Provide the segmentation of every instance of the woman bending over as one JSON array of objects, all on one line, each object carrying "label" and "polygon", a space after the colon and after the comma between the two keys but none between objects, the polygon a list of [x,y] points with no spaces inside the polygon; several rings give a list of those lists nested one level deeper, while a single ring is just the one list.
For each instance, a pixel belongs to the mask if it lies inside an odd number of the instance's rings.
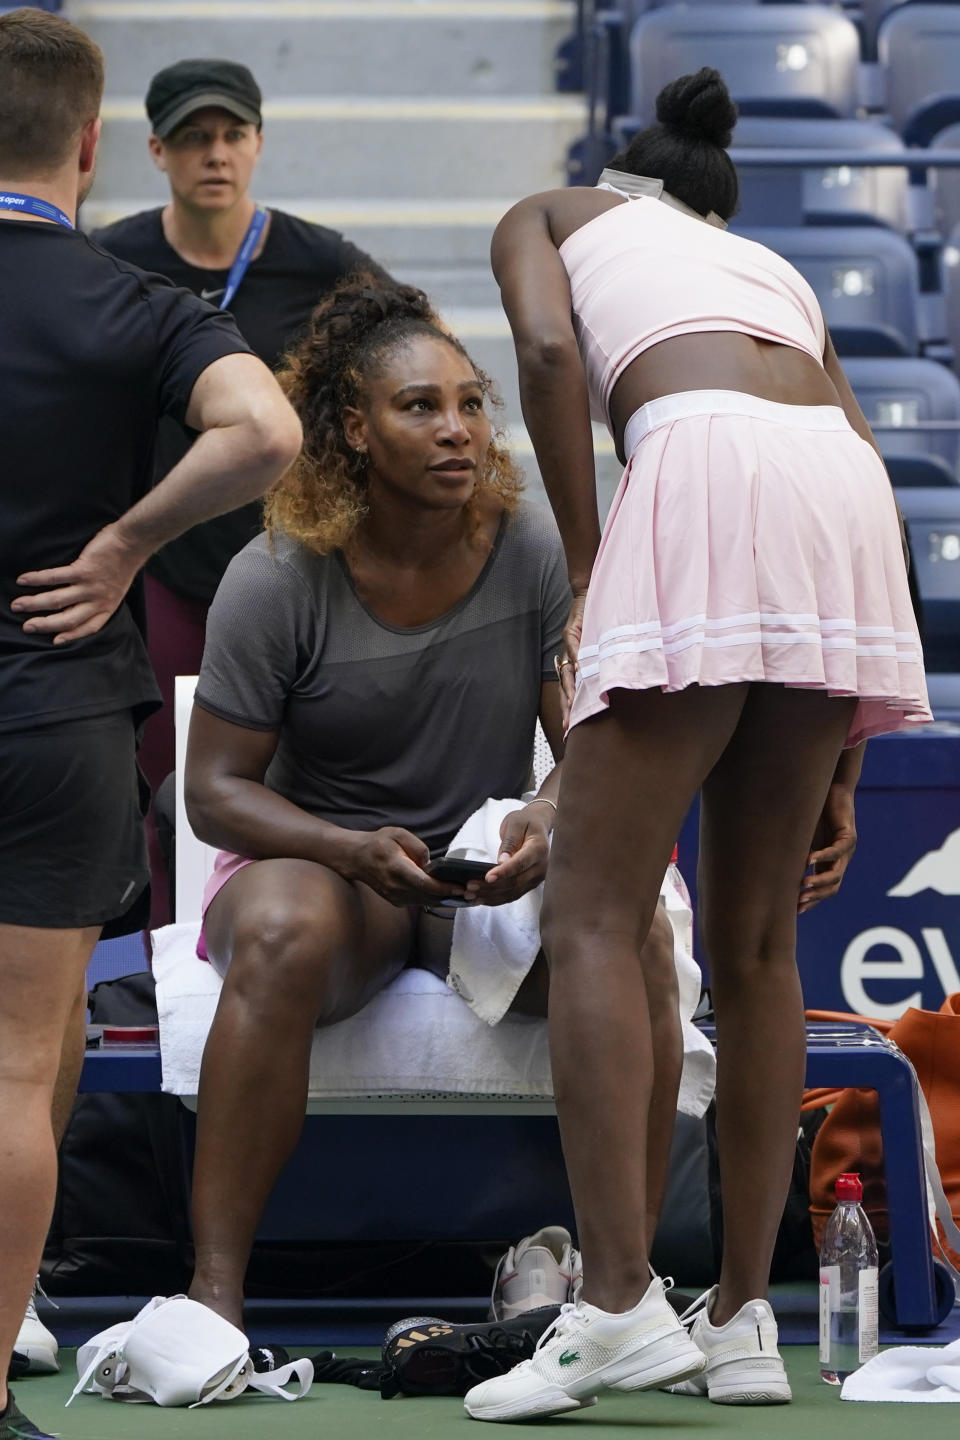
[{"label": "woman bending over", "polygon": [[[704,70],[670,84],[657,99],[658,123],[637,135],[596,187],[552,191],[520,201],[498,226],[491,257],[516,342],[524,415],[562,536],[574,598],[565,633],[564,680],[570,727],[541,930],[550,972],[550,1040],[555,1090],[584,1263],[583,1295],[528,1363],[469,1392],[465,1406],[475,1418],[512,1419],[576,1408],[607,1386],[634,1390],[677,1381],[719,1403],[777,1403],[791,1398],[765,1288],[791,1173],[804,1068],[805,1023],[795,955],[797,909],[835,890],[854,842],[853,796],[865,737],[931,719],[892,490],[868,427],[838,363],[812,289],[782,257],[724,229],[737,204],[737,177],[726,150],[737,112],[717,71]],[[676,1325],[647,1266],[645,1147],[651,1080],[650,1017],[638,950],[651,922],[661,876],[687,809],[701,790],[700,936],[710,967],[718,1030],[717,1107],[724,1224],[722,1275],[688,1335]],[[626,468],[601,540],[594,486],[590,415],[606,421]],[[804,881],[811,858],[822,871]]]}]

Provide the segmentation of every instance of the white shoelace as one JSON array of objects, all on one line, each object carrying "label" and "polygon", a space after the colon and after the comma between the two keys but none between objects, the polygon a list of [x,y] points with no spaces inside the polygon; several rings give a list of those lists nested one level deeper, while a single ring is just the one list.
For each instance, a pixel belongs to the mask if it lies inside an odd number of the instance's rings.
[{"label": "white shoelace", "polygon": [[24,1319],[40,1322],[36,1306],[36,1295],[40,1296],[55,1309],[61,1308],[47,1295],[41,1284],[38,1275],[33,1288],[27,1306]]},{"label": "white shoelace", "polygon": [[699,1296],[679,1316],[680,1323],[688,1328],[701,1312],[705,1311],[710,1298],[713,1293],[715,1287],[710,1287]]},{"label": "white shoelace", "polygon": [[556,1338],[570,1333],[582,1325],[583,1319],[579,1302],[566,1302],[560,1308],[560,1312],[557,1318],[539,1339],[535,1348],[535,1354]]}]

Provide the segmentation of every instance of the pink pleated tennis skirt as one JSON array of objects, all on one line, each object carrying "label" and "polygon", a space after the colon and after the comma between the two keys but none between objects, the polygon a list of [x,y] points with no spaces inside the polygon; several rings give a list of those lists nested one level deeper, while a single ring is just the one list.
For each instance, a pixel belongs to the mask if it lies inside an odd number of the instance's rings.
[{"label": "pink pleated tennis skirt", "polygon": [[767,682],[860,698],[846,744],[931,721],[920,641],[908,588],[895,501],[884,466],[871,446],[856,434],[839,407],[786,405],[731,391],[694,391],[656,399],[632,415],[624,438],[629,459],[606,523],[587,596],[571,726],[607,708],[611,690],[654,688],[673,693],[688,686]]}]

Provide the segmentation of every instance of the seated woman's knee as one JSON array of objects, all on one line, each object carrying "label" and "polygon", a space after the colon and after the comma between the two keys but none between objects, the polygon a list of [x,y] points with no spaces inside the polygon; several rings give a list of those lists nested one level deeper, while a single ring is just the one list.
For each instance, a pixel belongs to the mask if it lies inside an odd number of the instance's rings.
[{"label": "seated woman's knee", "polygon": [[234,922],[230,974],[232,988],[240,987],[262,1004],[275,1008],[278,1002],[299,1011],[305,1006],[323,1009],[331,970],[347,939],[336,908],[301,899],[276,896],[244,907]]},{"label": "seated woman's knee", "polygon": [[640,953],[640,960],[643,971],[646,990],[649,1000],[676,1007],[679,993],[674,946],[674,935],[673,928],[665,910],[658,905],[649,933]]}]

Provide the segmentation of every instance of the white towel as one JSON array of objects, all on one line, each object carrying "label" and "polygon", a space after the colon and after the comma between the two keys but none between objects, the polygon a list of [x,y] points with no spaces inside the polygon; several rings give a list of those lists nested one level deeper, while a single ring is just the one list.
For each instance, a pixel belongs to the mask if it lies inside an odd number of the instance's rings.
[{"label": "white towel", "polygon": [[918,1402],[960,1402],[960,1339],[945,1347],[915,1346],[893,1347],[875,1356],[847,1378],[842,1387],[841,1399],[855,1401]]},{"label": "white towel", "polygon": [[[438,977],[421,969],[406,969],[356,1016],[316,1032],[311,1056],[309,1094],[312,1101],[353,1097],[412,1097],[422,1094],[549,1100],[552,1090],[545,1024],[539,1020],[511,1015],[496,1030],[483,1023]],[[153,933],[153,969],[156,980],[164,1091],[187,1097],[196,1096],[204,1044],[217,1006],[222,981],[212,966],[196,957],[199,922],[167,926]],[[282,1044],[281,1036],[264,1042]]]},{"label": "white towel", "polygon": [[[540,950],[539,920],[542,901],[542,885],[512,903],[500,906],[473,906],[456,910],[448,982],[479,1018],[492,1027],[501,1023]],[[678,1108],[684,1113],[701,1117],[714,1094],[716,1065],[713,1048],[691,1021],[701,995],[701,974],[692,953],[692,911],[688,892],[676,866],[669,866],[659,894],[674,932],[674,953],[679,989],[679,1005],[684,1035],[684,1062]],[[454,837],[446,853],[454,857],[495,862],[500,848],[500,826],[505,816],[520,807],[524,801],[491,799],[470,816]]]}]

